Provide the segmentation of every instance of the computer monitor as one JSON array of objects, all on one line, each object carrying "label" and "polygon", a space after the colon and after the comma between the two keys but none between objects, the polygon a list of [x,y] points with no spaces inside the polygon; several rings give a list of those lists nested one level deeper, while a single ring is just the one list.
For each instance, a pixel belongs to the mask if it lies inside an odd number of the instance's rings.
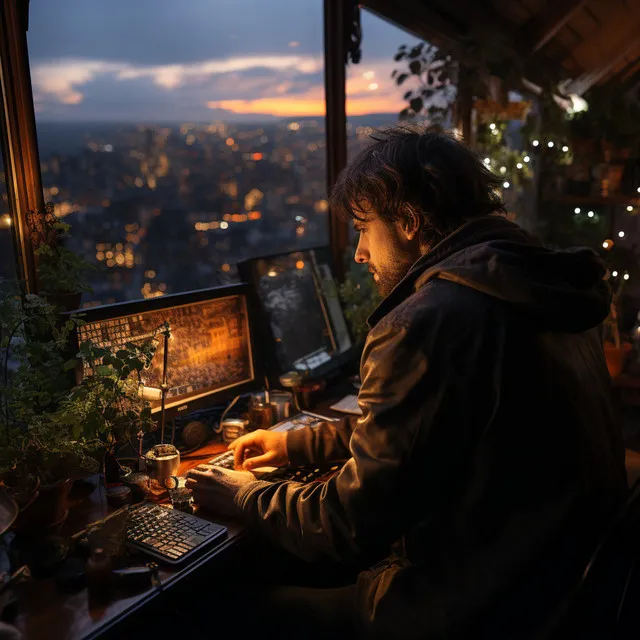
[{"label": "computer monitor", "polygon": [[330,265],[330,252],[327,246],[299,251],[256,258],[238,264],[241,277],[251,284],[263,319],[261,323],[269,371],[272,377],[293,369],[312,378],[324,375],[344,362],[351,350],[352,343],[342,309],[336,284],[333,278]]},{"label": "computer monitor", "polygon": [[[168,353],[167,380],[168,386],[165,414],[167,418],[174,417],[178,412],[189,411],[221,403],[236,395],[258,389],[263,382],[259,360],[255,358],[255,347],[248,285],[240,284],[160,297],[132,302],[102,306],[83,310],[84,325],[77,330],[78,345],[89,339],[98,346],[116,346],[153,338],[154,332],[166,321],[170,323],[171,331]],[[163,342],[158,338],[158,349],[150,369],[141,373],[144,387],[161,388],[164,352]],[[150,400],[152,412],[160,412],[161,400]],[[85,369],[79,373],[80,377],[88,373],[86,362]]]}]

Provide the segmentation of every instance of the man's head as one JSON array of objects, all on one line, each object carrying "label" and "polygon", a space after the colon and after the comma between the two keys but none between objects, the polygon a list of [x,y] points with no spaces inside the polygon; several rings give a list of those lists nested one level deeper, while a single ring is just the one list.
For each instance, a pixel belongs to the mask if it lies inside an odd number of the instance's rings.
[{"label": "man's head", "polygon": [[373,141],[341,173],[331,195],[331,207],[353,220],[354,227],[360,234],[355,260],[360,263],[367,263],[381,293],[386,296],[406,274],[413,263],[442,239],[470,219],[505,210],[497,191],[502,181],[490,172],[479,158],[462,143],[443,133],[416,127],[397,127],[372,135]]}]

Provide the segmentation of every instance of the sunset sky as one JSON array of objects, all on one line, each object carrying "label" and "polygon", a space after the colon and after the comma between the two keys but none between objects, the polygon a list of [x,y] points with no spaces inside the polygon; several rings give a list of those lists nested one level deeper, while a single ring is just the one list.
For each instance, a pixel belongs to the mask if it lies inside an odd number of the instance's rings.
[{"label": "sunset sky", "polygon": [[[204,121],[247,114],[281,117],[324,116],[322,0],[135,0],[31,0],[28,38],[35,103],[38,121]],[[363,10],[363,61],[348,68],[348,114],[397,113],[403,108],[402,94],[406,91],[395,86],[389,75],[397,65],[392,58],[399,45],[418,42],[415,37]]]}]

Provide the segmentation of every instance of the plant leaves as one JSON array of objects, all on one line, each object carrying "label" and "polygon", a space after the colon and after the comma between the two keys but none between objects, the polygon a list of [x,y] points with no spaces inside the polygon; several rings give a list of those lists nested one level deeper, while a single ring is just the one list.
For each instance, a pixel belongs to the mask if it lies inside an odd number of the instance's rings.
[{"label": "plant leaves", "polygon": [[404,73],[397,76],[396,80],[396,84],[399,86],[408,78],[408,74]]},{"label": "plant leaves", "polygon": [[410,108],[417,114],[418,113],[422,110],[423,106],[423,101],[421,97],[416,97],[411,100],[409,104],[410,104]]},{"label": "plant leaves", "polygon": [[421,62],[416,60],[409,64],[409,68],[412,74],[417,75],[421,73],[423,67]]}]

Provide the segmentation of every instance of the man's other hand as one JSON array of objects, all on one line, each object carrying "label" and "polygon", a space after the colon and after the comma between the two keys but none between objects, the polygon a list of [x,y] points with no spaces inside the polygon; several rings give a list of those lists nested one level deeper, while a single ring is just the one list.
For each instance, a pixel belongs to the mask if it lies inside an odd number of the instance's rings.
[{"label": "man's other hand", "polygon": [[272,466],[276,467],[285,466],[289,461],[286,446],[286,432],[278,432],[263,430],[256,430],[237,439],[229,445],[229,449],[234,450],[234,466],[236,470],[243,470],[247,471],[264,466]]},{"label": "man's other hand", "polygon": [[235,497],[240,488],[247,484],[256,480],[254,475],[245,471],[234,471],[209,465],[199,465],[185,474],[187,479],[185,486],[192,491],[194,501],[203,508],[216,514],[234,516],[240,515],[235,503]]}]

